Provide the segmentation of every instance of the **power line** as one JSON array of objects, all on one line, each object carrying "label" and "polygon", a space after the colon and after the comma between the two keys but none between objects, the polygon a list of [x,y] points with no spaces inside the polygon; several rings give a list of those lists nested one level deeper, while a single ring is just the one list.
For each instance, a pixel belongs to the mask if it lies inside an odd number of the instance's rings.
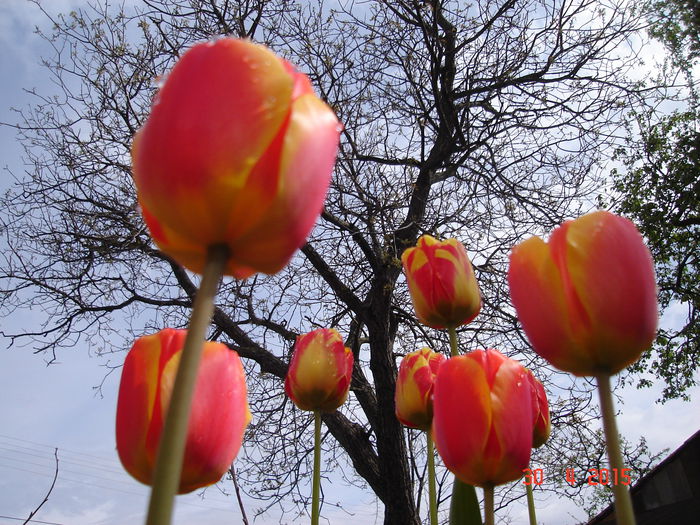
[{"label": "power line", "polygon": [[[113,466],[118,465],[118,463],[112,458],[90,454],[85,452],[68,449],[64,447],[57,447],[65,454],[66,452],[88,458],[92,458],[92,460],[98,460]],[[4,434],[0,434],[0,438],[16,441],[23,443],[27,443],[49,449],[52,453],[56,445],[50,445]],[[7,445],[18,447],[22,446],[12,443],[7,443]],[[29,447],[22,447],[27,448],[32,449]]]},{"label": "power line", "polygon": [[[59,474],[59,480],[66,482],[102,489],[145,498],[148,494],[125,490],[120,488],[98,484],[91,481],[69,478]],[[179,501],[183,505],[217,511],[231,512],[231,507],[224,507],[209,504],[207,505],[186,501]],[[49,474],[45,472],[43,473],[10,465],[0,463],[0,467],[3,467],[15,470],[43,476],[48,476]],[[225,500],[210,497],[209,502],[218,503],[224,504],[229,503]]]},{"label": "power line", "polygon": [[[123,468],[112,468],[88,463],[76,460],[70,456],[67,456],[71,459],[66,459],[62,455],[62,462],[78,466],[78,467],[85,468],[118,474],[123,474]],[[48,454],[48,450],[45,455],[42,451],[33,450],[27,447],[19,447],[15,448],[3,447],[4,443],[0,442],[0,451],[2,451],[34,457],[41,459],[53,459]],[[31,452],[23,451],[18,448],[22,448]]]},{"label": "power line", "polygon": [[[117,483],[123,483],[134,486],[133,481],[128,477],[118,462],[105,457],[70,450],[58,447],[59,452],[63,452],[62,463],[71,463],[81,468],[93,469],[106,474],[110,472],[124,475],[124,480],[115,479],[101,476],[87,472],[68,469],[61,469],[61,473],[65,472],[98,479],[110,484]],[[59,479],[63,481],[107,490],[135,496],[146,496],[143,494],[118,487],[95,483],[91,480],[70,478],[59,473]],[[48,459],[48,456],[42,456],[42,451],[32,447],[0,441],[0,449],[41,459]],[[187,501],[180,501],[183,505],[218,511],[231,512],[231,507],[222,507],[216,504],[230,505],[230,500],[216,498],[216,494],[208,497],[208,504],[199,504]],[[49,449],[52,455],[56,447],[46,444],[4,434],[0,434],[0,439],[4,439]],[[53,467],[51,472],[39,472],[5,463],[0,463],[0,467],[8,468],[13,470],[20,471],[45,477],[53,475]],[[48,468],[48,465],[30,461],[0,455],[0,461],[22,462],[22,466],[29,465],[41,468]],[[65,458],[65,452],[69,452],[78,457],[76,462]],[[87,458],[92,458],[106,464],[101,465]],[[88,462],[92,461],[92,465],[87,465],[78,461],[82,460]],[[21,451],[16,449],[23,449],[30,452]],[[12,449],[5,448],[9,445]]]},{"label": "power line", "polygon": [[[41,521],[39,520],[29,519],[28,522],[32,523],[38,523],[48,525],[64,525],[64,524],[53,522]],[[24,521],[26,522],[28,520],[25,518],[20,518],[8,516],[0,515],[0,518],[13,520]]]},{"label": "power line", "polygon": [[[122,479],[118,479],[110,477],[106,477],[88,472],[63,467],[60,472],[65,473],[76,474],[82,476],[87,476],[101,480],[116,483],[124,483],[130,485],[132,484],[132,480],[123,473],[122,474]],[[20,463],[23,465],[30,465],[49,469],[50,465],[27,460],[22,458],[16,458],[0,455],[0,461],[8,461]],[[66,461],[62,460],[62,463],[67,463]]]}]

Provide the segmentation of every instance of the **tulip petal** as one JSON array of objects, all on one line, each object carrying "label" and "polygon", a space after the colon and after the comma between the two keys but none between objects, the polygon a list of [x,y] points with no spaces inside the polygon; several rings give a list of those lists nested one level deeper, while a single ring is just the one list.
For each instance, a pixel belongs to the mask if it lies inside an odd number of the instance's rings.
[{"label": "tulip petal", "polygon": [[340,125],[336,117],[327,105],[312,94],[306,94],[294,101],[290,121],[284,137],[283,149],[281,154],[279,188],[274,200],[264,219],[250,235],[242,236],[233,248],[235,256],[244,264],[257,268],[264,273],[273,274],[280,270],[305,241],[322,209],[337,151]]},{"label": "tulip petal", "polygon": [[[242,363],[238,355],[224,346],[208,344],[205,347],[195,389],[190,418],[180,492],[187,492],[215,483],[229,467],[238,453],[244,431],[252,418],[247,405],[243,406],[241,400],[247,399],[247,392]],[[241,436],[233,441],[233,446],[212,447],[212,443],[228,442],[230,435]]]},{"label": "tulip petal", "polygon": [[511,251],[508,277],[511,299],[517,311],[519,319],[528,338],[538,353],[558,368],[568,371],[576,375],[586,375],[589,371],[587,365],[587,353],[581,343],[586,334],[572,327],[569,315],[569,309],[560,272],[552,257],[549,246],[538,237],[533,237],[515,246]]},{"label": "tulip petal", "polygon": [[[144,483],[149,483],[151,471],[149,467],[153,464],[153,458],[148,453],[145,445],[147,432],[156,391],[148,377],[158,376],[157,360],[150,360],[143,365],[139,364],[141,353],[149,350],[133,352],[128,355],[123,367],[121,379],[119,397],[120,401],[117,408],[116,438],[119,455],[123,465],[133,465],[129,471],[135,478]],[[145,341],[141,341],[141,346],[151,346]],[[144,398],[149,402],[143,403]]]},{"label": "tulip petal", "polygon": [[534,375],[530,370],[527,370],[527,377],[530,383],[531,393],[534,429],[533,430],[533,448],[537,448],[543,445],[549,437],[551,430],[549,407],[547,396],[543,385]]},{"label": "tulip petal", "polygon": [[[454,306],[456,296],[460,299],[460,303],[471,300],[480,303],[480,294],[472,266],[463,244],[452,238],[444,241],[434,252],[435,256],[434,262],[436,276],[441,285],[438,289],[443,301]],[[478,305],[468,304],[469,310],[478,310]],[[451,306],[451,310],[455,309]]]},{"label": "tulip petal", "polygon": [[450,242],[459,242],[454,239],[447,239],[443,245],[427,252],[429,264],[423,267],[430,270],[433,285],[430,289],[431,293],[430,301],[444,317],[449,318],[454,316],[457,309],[455,305],[460,276],[463,279],[465,272],[459,267],[465,263],[455,252],[454,247]]},{"label": "tulip petal", "polygon": [[401,258],[408,283],[412,301],[417,315],[421,322],[430,326],[430,324],[426,318],[426,313],[431,311],[432,299],[433,273],[428,262],[428,255],[426,251],[417,247],[410,247],[404,251]]},{"label": "tulip petal", "polygon": [[152,471],[155,464],[157,449],[165,412],[162,407],[161,400],[163,389],[159,387],[164,369],[175,353],[181,349],[184,342],[182,331],[166,329],[157,334],[139,338],[125,359],[120,382],[116,421],[116,436],[118,452],[121,460],[131,475],[143,483],[150,484]]},{"label": "tulip petal", "polygon": [[[197,273],[202,273],[206,262],[206,252],[202,248],[201,242],[190,241],[180,235],[174,230],[158,222],[148,209],[141,202],[141,212],[151,235],[160,249],[183,266]],[[230,275],[238,279],[244,279],[254,274],[255,270],[239,263],[237,259],[229,257],[226,264],[225,274]]]},{"label": "tulip petal", "polygon": [[462,324],[470,322],[477,316],[481,308],[481,296],[474,270],[470,260],[469,259],[464,245],[455,239],[448,239],[446,242],[451,249],[453,256],[453,263],[457,269],[454,279],[454,292],[459,307],[455,309],[453,315],[459,318],[463,319]]},{"label": "tulip petal", "polygon": [[[277,182],[275,177],[248,181],[251,171],[278,133],[289,112],[293,80],[281,61],[266,47],[235,39],[221,39],[211,43],[192,47],[176,64],[155,99],[151,114],[134,142],[134,176],[143,204],[166,225],[188,238],[209,244],[221,240],[228,224],[221,224],[220,217],[237,216],[242,231],[251,226],[270,204]],[[247,206],[245,212],[240,211],[241,189],[250,186],[250,198],[260,199],[255,206]],[[251,134],[251,122],[256,128]]]},{"label": "tulip petal", "polygon": [[485,477],[497,485],[522,477],[522,471],[529,464],[533,430],[530,385],[524,368],[518,363],[507,358],[497,370],[491,392],[492,427],[494,452],[489,453],[488,447],[483,456]]},{"label": "tulip petal", "polygon": [[457,262],[450,250],[444,248],[448,242],[440,243],[434,238],[428,235],[423,235],[418,241],[417,246],[424,256],[424,262],[416,270],[417,277],[424,282],[429,284],[425,289],[428,302],[440,311],[444,310],[444,306],[449,304],[453,301],[455,280],[457,270],[454,266]]},{"label": "tulip petal", "polygon": [[478,362],[467,355],[450,358],[441,366],[436,379],[434,389],[433,436],[437,449],[447,468],[457,475],[463,482],[474,485],[479,485],[483,479],[474,475],[482,472],[482,454],[485,449],[491,425],[491,396],[488,386],[485,372]]},{"label": "tulip petal", "polygon": [[596,363],[597,373],[615,374],[639,358],[640,349],[648,349],[655,338],[658,317],[653,262],[651,256],[634,224],[624,218],[602,211],[589,214],[569,223],[566,233],[566,266],[571,277],[571,285],[590,319],[589,342],[590,360]]}]

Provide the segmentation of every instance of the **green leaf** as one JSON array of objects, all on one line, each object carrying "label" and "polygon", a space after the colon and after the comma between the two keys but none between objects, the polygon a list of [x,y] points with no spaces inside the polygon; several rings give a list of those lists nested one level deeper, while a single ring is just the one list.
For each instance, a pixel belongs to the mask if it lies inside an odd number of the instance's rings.
[{"label": "green leaf", "polygon": [[450,510],[449,521],[449,525],[482,525],[481,513],[478,500],[475,489],[473,486],[464,483],[460,481],[455,477],[453,487]]}]

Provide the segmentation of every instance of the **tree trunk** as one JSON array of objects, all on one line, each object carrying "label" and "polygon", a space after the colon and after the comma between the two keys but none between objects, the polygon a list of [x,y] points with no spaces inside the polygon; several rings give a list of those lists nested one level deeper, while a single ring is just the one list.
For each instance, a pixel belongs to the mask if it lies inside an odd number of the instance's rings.
[{"label": "tree trunk", "polygon": [[378,412],[375,429],[380,478],[384,481],[385,491],[382,498],[385,507],[384,525],[420,525],[420,520],[415,506],[403,428],[395,415],[395,406],[394,399],[397,371],[395,360],[393,354],[393,345],[396,328],[391,322],[391,295],[395,281],[394,270],[375,282],[371,296],[375,300],[371,307],[371,321],[368,325],[370,349],[370,366],[375,384]]}]

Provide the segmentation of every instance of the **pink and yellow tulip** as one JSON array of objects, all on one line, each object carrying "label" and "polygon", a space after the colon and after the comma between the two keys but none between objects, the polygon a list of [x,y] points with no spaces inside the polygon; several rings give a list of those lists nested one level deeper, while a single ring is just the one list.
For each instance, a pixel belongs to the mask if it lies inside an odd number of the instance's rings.
[{"label": "pink and yellow tulip", "polygon": [[446,467],[464,483],[484,487],[498,485],[520,478],[523,471],[529,464],[533,433],[532,398],[526,369],[517,362],[492,349],[475,351],[451,358],[440,367],[434,386],[433,405],[434,410],[432,431],[437,449]]},{"label": "pink and yellow tulip", "polygon": [[423,235],[418,241],[416,246],[405,250],[401,257],[410,293],[417,316],[421,323],[436,329],[453,328],[468,323],[479,313],[481,305],[480,293],[473,269],[463,245],[455,239],[449,239],[441,242],[428,235]]},{"label": "pink and yellow tulip", "polygon": [[196,45],[183,54],[154,98],[150,116],[135,136],[132,149],[133,175],[144,218],[158,247],[188,269],[201,273],[209,246],[226,245],[230,254],[225,273],[242,279],[258,271],[273,274],[282,269],[305,240],[322,208],[336,155],[341,127],[332,110],[315,95],[307,77],[263,46],[241,39],[221,38],[214,41]]},{"label": "pink and yellow tulip", "polygon": [[652,257],[634,223],[606,211],[598,211],[564,223],[552,232],[548,244],[537,237],[531,238],[513,248],[510,258],[509,279],[511,298],[526,334],[536,352],[558,368],[578,376],[594,376],[615,374],[638,359],[642,352],[649,348],[655,336],[658,320],[656,290]]},{"label": "pink and yellow tulip", "polygon": [[352,376],[354,358],[350,349],[344,346],[341,336],[335,329],[318,329],[298,337],[296,343],[285,381],[285,392],[298,408],[309,411],[330,412],[342,405],[347,398]]},{"label": "pink and yellow tulip", "polygon": [[423,348],[417,351],[407,354],[403,359],[400,366],[396,385],[395,398],[395,412],[399,421],[404,425],[426,431],[430,430],[433,414],[433,389],[435,378],[440,366],[446,361],[446,357],[442,354],[433,351],[428,348]]},{"label": "pink and yellow tulip", "polygon": [[[221,343],[208,342],[205,346],[197,380],[187,434],[184,462],[178,492],[185,493],[217,482],[229,468],[241,445],[245,429],[250,421],[244,372],[239,356]],[[145,484],[151,483],[165,416],[169,406],[172,389],[186,335],[184,330],[165,329],[156,334],[139,338],[127,355],[122,372],[118,398],[116,424],[116,439],[118,454],[125,469],[135,478]]]}]

